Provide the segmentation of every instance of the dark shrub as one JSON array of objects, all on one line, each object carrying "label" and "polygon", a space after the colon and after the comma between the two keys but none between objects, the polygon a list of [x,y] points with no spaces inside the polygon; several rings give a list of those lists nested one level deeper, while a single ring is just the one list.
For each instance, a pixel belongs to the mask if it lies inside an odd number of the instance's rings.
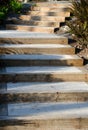
[{"label": "dark shrub", "polygon": [[88,47],[88,0],[81,0],[77,1],[73,1],[72,4],[71,11],[73,15],[74,19],[74,20],[67,22],[67,24],[70,28],[70,33],[74,34],[74,37],[79,43],[80,44],[84,47]]}]

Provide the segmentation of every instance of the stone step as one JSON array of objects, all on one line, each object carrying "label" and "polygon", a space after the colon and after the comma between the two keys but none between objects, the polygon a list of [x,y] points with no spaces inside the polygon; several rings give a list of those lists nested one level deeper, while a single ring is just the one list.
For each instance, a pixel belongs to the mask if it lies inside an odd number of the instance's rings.
[{"label": "stone step", "polygon": [[29,20],[27,21],[31,20],[35,20],[38,21],[36,20],[41,21],[47,21],[48,22],[50,21],[53,22],[51,21],[56,22],[65,22],[65,17],[59,16],[41,16],[43,15],[37,16],[39,15],[35,16],[37,15],[32,16],[28,15],[21,15],[20,14],[19,19],[24,20]]},{"label": "stone step", "polygon": [[[15,44],[17,43],[13,44],[0,44],[0,54],[74,54],[75,52],[75,48],[74,48],[69,45],[55,44],[46,44],[46,41],[45,44],[24,44],[26,43],[20,44]],[[16,42],[19,43],[18,38]],[[36,42],[35,40],[34,42]],[[12,40],[13,42],[13,39]],[[28,40],[27,41],[28,43]]]},{"label": "stone step", "polygon": [[56,16],[69,17],[70,16],[70,12],[68,11],[61,10],[57,11],[53,12],[55,11],[43,11],[45,12],[41,11],[28,11],[27,14],[33,16],[42,16],[40,15],[45,16]]},{"label": "stone step", "polygon": [[[1,114],[0,119],[0,126],[4,126],[0,128],[7,129],[6,128],[10,130],[20,130],[18,129],[25,130],[23,129],[30,130],[44,130],[58,130],[58,128],[61,130],[87,130],[88,128],[88,103],[81,102],[81,103],[74,102],[66,103],[68,102],[58,103],[58,102],[53,103],[55,102],[51,103],[23,103],[7,104],[7,106],[5,105],[0,105],[1,110],[0,113]],[[4,112],[4,116],[3,117],[2,112]],[[3,129],[0,129],[1,130]]]},{"label": "stone step", "polygon": [[11,24],[7,24],[6,27],[7,31],[8,29],[11,30],[18,30],[22,31],[20,30],[25,31],[38,32],[50,33],[54,33],[54,27],[46,27],[38,26],[24,25],[17,25]]},{"label": "stone step", "polygon": [[41,54],[32,55],[34,54],[30,55],[25,54],[27,55],[20,55],[16,54],[18,55],[0,55],[0,61],[2,65],[2,67],[5,66],[67,66],[65,65],[70,66],[82,66],[83,64],[83,60],[79,57],[75,55],[60,55],[52,54],[54,55],[50,54],[52,55],[48,54],[43,54],[39,55]]},{"label": "stone step", "polygon": [[31,11],[41,11],[45,12],[50,11],[56,12],[59,11],[57,12],[61,11],[66,12],[64,11],[69,11],[68,7],[64,6],[55,7],[49,6],[33,6],[32,8],[31,6]]},{"label": "stone step", "polygon": [[27,21],[29,20],[25,21],[27,20],[14,19],[12,20],[14,24],[27,25],[36,26],[40,26],[45,27],[43,26],[48,27],[60,27],[60,23],[58,22],[53,22],[49,21],[51,22],[43,21],[37,21],[33,20]]},{"label": "stone step", "polygon": [[84,82],[59,82],[49,83],[45,82],[41,83],[37,82],[36,83],[30,82],[22,83],[22,82],[20,83],[12,83],[2,84],[2,88],[0,90],[0,103],[5,103],[9,102],[8,103],[12,102],[16,103],[17,102],[62,102],[67,101],[65,102],[72,101],[78,102],[87,101],[88,103],[88,84]]},{"label": "stone step", "polygon": [[49,44],[47,43],[54,44],[68,44],[68,38],[64,37],[63,35],[59,35],[57,36],[56,34],[44,33],[40,32],[42,33],[31,32],[23,31],[9,30],[5,30],[7,31],[0,31],[0,43],[4,43],[2,42],[7,43],[22,44],[40,44],[38,43],[43,44],[41,43],[45,44]]},{"label": "stone step", "polygon": [[77,68],[77,67],[61,66],[57,67],[53,66],[55,67],[41,66],[43,67],[38,66],[34,67],[34,66],[32,67],[11,67],[1,68],[0,73],[0,82],[51,82],[66,81],[86,81],[87,83],[88,79],[88,72],[83,70],[83,67]]},{"label": "stone step", "polygon": [[71,2],[65,1],[49,1],[47,2],[38,2],[37,1],[36,6],[43,7],[55,7],[58,8],[56,7],[60,8],[67,7],[71,6]]}]

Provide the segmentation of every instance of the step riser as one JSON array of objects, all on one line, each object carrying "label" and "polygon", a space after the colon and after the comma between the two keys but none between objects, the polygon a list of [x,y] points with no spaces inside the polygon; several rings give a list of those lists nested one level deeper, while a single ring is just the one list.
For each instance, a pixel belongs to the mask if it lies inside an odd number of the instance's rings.
[{"label": "step riser", "polygon": [[83,61],[81,59],[73,60],[75,59],[71,60],[73,59],[65,60],[23,60],[17,59],[19,60],[0,60],[0,62],[3,68],[3,66],[65,66],[67,66],[65,65],[70,66],[82,66],[83,65]]},{"label": "step riser", "polygon": [[68,44],[68,39],[66,38],[0,38],[0,43],[7,43],[20,44],[40,44],[38,43],[43,44],[50,44],[48,43],[53,44]]},{"label": "step riser", "polygon": [[33,16],[37,15],[35,16],[42,16],[40,15],[47,16],[56,16],[69,17],[70,16],[70,12],[59,11],[55,12],[46,12],[34,11],[30,11],[26,13],[29,15]]},{"label": "step riser", "polygon": [[59,130],[57,129],[64,130],[87,130],[88,128],[88,119],[86,118],[81,118],[83,119],[77,118],[79,119],[72,118],[74,119],[56,119],[46,120],[42,120],[36,119],[38,120],[28,120],[30,121],[26,120],[12,120],[6,121],[4,120],[0,121],[0,130],[6,129],[7,130],[30,130],[28,129],[33,130],[44,130],[42,129],[47,130]]},{"label": "step riser", "polygon": [[35,17],[35,16],[30,19],[34,20],[47,21],[45,20],[49,21],[53,21],[57,22],[55,21],[60,22],[65,22],[65,18],[63,17],[61,18],[57,17],[53,18],[55,17],[46,18],[48,17],[43,17],[39,16],[41,17]]},{"label": "step riser", "polygon": [[42,26],[49,27],[60,27],[60,24],[57,22],[52,22],[38,21],[28,21],[20,20],[16,20],[12,22],[15,24],[26,25],[39,26],[44,27]]},{"label": "step riser", "polygon": [[41,49],[35,48],[36,49],[32,48],[17,48],[13,47],[15,48],[8,48],[10,49],[6,48],[1,48],[0,50],[0,54],[74,54],[75,53],[75,49],[73,48],[64,48],[60,49],[62,48],[56,49],[57,48],[53,49],[55,48],[51,49],[53,48],[48,49],[47,47],[47,49],[39,48]]},{"label": "step riser", "polygon": [[54,93],[12,93],[4,94],[0,94],[0,103],[14,103],[12,102],[16,103],[20,102],[18,103],[25,102],[71,102],[69,101],[75,102],[79,102],[88,101],[88,94],[87,92],[81,93],[83,92],[76,93],[78,92],[72,92],[74,93],[70,92],[65,92],[67,93],[63,92],[65,93],[61,92],[54,92],[56,93],[52,92]]},{"label": "step riser", "polygon": [[54,28],[45,28],[39,27],[35,26],[37,27],[33,27],[29,26],[31,27],[25,26],[21,26],[17,25],[19,26],[13,25],[8,25],[10,24],[6,25],[6,28],[9,30],[17,30],[22,31],[20,30],[25,31],[37,32],[50,33],[54,33]]},{"label": "step riser", "polygon": [[81,74],[75,73],[77,74],[74,73],[70,74],[72,73],[67,73],[59,74],[55,73],[47,74],[42,73],[44,74],[39,74],[41,73],[37,74],[36,73],[34,74],[29,74],[25,72],[24,74],[15,74],[17,73],[9,74],[0,74],[0,82],[13,82],[11,81],[16,82],[30,82],[28,81],[33,82],[51,82],[66,81],[82,81],[80,82],[85,81],[87,82],[88,80],[88,75],[86,74]]}]

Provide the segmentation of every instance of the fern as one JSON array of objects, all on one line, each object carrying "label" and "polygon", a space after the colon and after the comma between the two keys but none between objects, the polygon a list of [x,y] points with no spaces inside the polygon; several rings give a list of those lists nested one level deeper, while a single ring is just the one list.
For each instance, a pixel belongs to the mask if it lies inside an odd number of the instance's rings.
[{"label": "fern", "polygon": [[75,37],[74,37],[83,47],[85,47],[83,46],[88,47],[88,1],[86,0],[82,0],[78,1],[73,1],[72,4],[71,9],[70,7],[71,12],[76,19],[73,21],[74,20],[67,22],[67,24],[70,28],[70,32],[72,35],[73,33]]}]

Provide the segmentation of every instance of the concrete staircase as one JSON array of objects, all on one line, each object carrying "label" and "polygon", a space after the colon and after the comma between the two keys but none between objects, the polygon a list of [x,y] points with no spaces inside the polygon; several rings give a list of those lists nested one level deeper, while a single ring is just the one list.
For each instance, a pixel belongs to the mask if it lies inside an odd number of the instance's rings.
[{"label": "concrete staircase", "polygon": [[55,29],[59,29],[60,25],[60,23],[65,22],[65,18],[70,16],[70,13],[68,9],[68,5],[69,6],[71,5],[67,2],[62,3],[60,2],[56,2],[52,3],[48,2],[49,3],[44,2],[46,3],[42,2],[44,3],[36,3],[36,5],[34,6],[32,5],[30,9],[30,11],[26,12],[24,16],[23,14],[19,15],[18,16],[11,19],[12,23],[15,23],[13,24],[7,24],[6,27],[7,29],[14,30],[12,29],[17,30],[21,30],[26,31],[37,32],[54,33],[55,31]]},{"label": "concrete staircase", "polygon": [[[75,54],[75,49],[68,44],[68,38],[61,35],[59,36],[55,34],[34,32],[7,30],[8,31],[0,31],[0,67],[1,65],[0,72],[0,130],[87,130],[88,128],[88,72],[83,66],[83,60]],[[63,6],[63,2],[61,2],[61,6]],[[37,6],[41,5],[39,2]],[[51,3],[47,3],[47,5],[49,4]],[[41,4],[45,5],[44,3]]]}]

